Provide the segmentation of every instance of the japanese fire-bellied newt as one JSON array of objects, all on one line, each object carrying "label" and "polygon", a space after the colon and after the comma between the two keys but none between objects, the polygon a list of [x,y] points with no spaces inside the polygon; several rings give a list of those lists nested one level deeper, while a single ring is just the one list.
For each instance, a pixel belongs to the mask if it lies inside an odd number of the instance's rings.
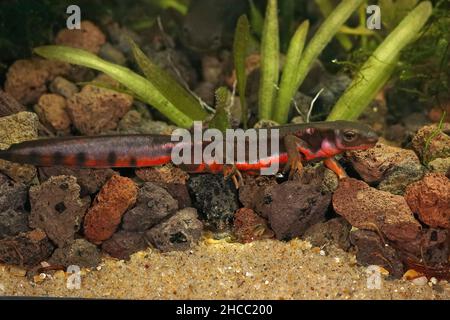
[{"label": "japanese fire-bellied newt", "polygon": [[[14,162],[43,166],[60,166],[97,168],[114,167],[143,167],[163,165],[171,162],[171,156],[172,150],[178,142],[172,142],[170,135],[137,134],[139,135],[123,135],[80,137],[54,138],[28,141],[11,145],[9,149],[0,151],[0,158]],[[288,125],[272,128],[278,129],[279,139],[279,152],[267,152],[268,156],[264,158],[258,158],[256,162],[241,161],[232,165],[235,172],[244,171],[254,172],[268,167],[273,163],[278,163],[293,172],[301,171],[303,162],[323,160],[325,165],[332,170],[340,177],[345,177],[345,172],[333,157],[348,150],[358,150],[367,149],[374,146],[378,140],[377,134],[368,126],[360,123],[345,121],[335,121]],[[199,173],[205,172],[216,173],[225,172],[227,165],[201,162],[200,164],[180,165],[180,167],[188,172]],[[210,142],[200,142],[203,150]],[[244,148],[249,149],[248,140]]]}]

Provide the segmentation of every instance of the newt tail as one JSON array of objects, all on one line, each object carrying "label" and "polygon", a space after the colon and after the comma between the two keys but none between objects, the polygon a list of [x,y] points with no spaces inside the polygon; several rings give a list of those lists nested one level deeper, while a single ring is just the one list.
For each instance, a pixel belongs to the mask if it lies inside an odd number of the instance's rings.
[{"label": "newt tail", "polygon": [[[164,165],[171,162],[172,149],[180,142],[172,142],[170,135],[137,134],[139,135],[118,135],[83,137],[54,138],[28,141],[12,145],[9,149],[0,151],[0,158],[14,162],[39,166],[57,166],[97,168],[144,167]],[[345,121],[321,122],[289,125],[272,128],[279,131],[279,151],[264,158],[258,158],[256,162],[243,161],[233,164],[235,170],[253,172],[269,167],[274,163],[285,166],[289,171],[300,171],[304,162],[323,160],[325,165],[335,172],[340,177],[345,177],[345,172],[332,157],[348,150],[366,149],[375,145],[378,139],[377,134],[368,126],[354,122]],[[199,173],[205,172],[216,173],[222,172],[227,165],[203,162],[195,165],[179,165],[184,171]],[[201,142],[203,150],[210,142]],[[249,151],[249,142],[246,141],[245,149]]]}]

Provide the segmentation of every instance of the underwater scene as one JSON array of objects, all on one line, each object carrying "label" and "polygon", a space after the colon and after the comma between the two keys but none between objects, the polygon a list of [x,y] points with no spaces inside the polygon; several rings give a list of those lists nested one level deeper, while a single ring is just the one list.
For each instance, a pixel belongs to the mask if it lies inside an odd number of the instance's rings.
[{"label": "underwater scene", "polygon": [[[47,298],[182,300],[450,300],[450,2],[446,0],[77,0],[11,0],[0,2],[0,299]],[[221,310],[194,309],[182,304],[176,315],[207,315]],[[255,312],[262,316],[273,313],[271,304],[263,304]],[[244,315],[251,310],[243,308],[233,311]]]}]

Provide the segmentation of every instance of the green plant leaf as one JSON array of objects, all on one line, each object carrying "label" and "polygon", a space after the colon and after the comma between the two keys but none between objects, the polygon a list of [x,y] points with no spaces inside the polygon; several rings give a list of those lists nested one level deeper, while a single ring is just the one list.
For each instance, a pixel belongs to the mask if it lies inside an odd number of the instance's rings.
[{"label": "green plant leaf", "polygon": [[389,30],[394,29],[400,22],[417,4],[419,0],[379,0],[378,4],[382,13],[382,22],[385,27]]},{"label": "green plant leaf", "polygon": [[400,24],[392,31],[373,53],[361,68],[348,88],[337,102],[327,120],[356,120],[375,96],[378,92],[389,79],[397,64],[402,49],[414,41],[420,34],[424,26],[432,12],[432,4],[428,1],[422,2],[402,20]]},{"label": "green plant leaf", "polygon": [[231,128],[230,117],[230,103],[231,95],[229,91],[226,87],[221,87],[216,90],[216,110],[215,114],[209,123],[209,127],[217,129],[223,132],[227,131],[225,129]]},{"label": "green plant leaf", "polygon": [[263,16],[256,6],[255,5],[253,0],[250,0],[250,21],[253,32],[259,37],[261,37],[263,29],[264,24],[264,20]]},{"label": "green plant leaf", "polygon": [[259,92],[259,120],[267,120],[271,119],[273,107],[276,99],[279,75],[279,31],[277,11],[277,0],[269,0],[268,2],[261,43],[261,72]]},{"label": "green plant leaf", "polygon": [[247,121],[248,111],[246,98],[245,94],[246,90],[247,79],[245,62],[249,43],[250,39],[250,28],[249,23],[247,17],[244,15],[239,18],[236,29],[234,40],[233,50],[234,60],[234,64],[236,72],[237,84],[241,104],[242,114],[242,122],[245,129],[247,126]]},{"label": "green plant leaf", "polygon": [[[334,8],[330,0],[315,0],[316,3],[321,13],[325,18],[330,15]],[[344,50],[349,51],[353,46],[351,39],[348,36],[344,34],[338,34],[337,33],[336,38],[344,49]]]},{"label": "green plant leaf", "polygon": [[175,124],[181,127],[190,128],[193,124],[193,119],[178,109],[159,92],[148,80],[125,67],[108,62],[89,52],[84,50],[63,46],[49,45],[51,46],[43,46],[35,48],[34,52],[39,55],[48,59],[52,59],[66,62],[94,69],[102,72],[119,82],[140,97],[147,103],[153,106]]},{"label": "green plant leaf", "polygon": [[174,105],[174,106],[194,120],[204,120],[208,113],[202,108],[198,100],[175,80],[171,75],[152,62],[142,51],[131,38],[129,40],[135,60],[145,76],[164,97]]},{"label": "green plant leaf", "polygon": [[276,107],[274,111],[273,120],[281,124],[287,123],[292,98],[291,93],[295,89],[298,66],[300,62],[309,27],[309,21],[304,21],[298,28],[291,41],[288,50],[281,78],[280,89],[278,94]]},{"label": "green plant leaf", "polygon": [[294,86],[290,86],[290,92],[286,92],[286,96],[290,96],[290,99],[284,99],[283,104],[277,106],[279,107],[277,108],[288,109],[292,99],[295,95],[311,68],[315,60],[349,17],[365,0],[343,0],[330,14],[324,21],[308,44],[303,52],[301,60],[297,69],[297,75]]}]

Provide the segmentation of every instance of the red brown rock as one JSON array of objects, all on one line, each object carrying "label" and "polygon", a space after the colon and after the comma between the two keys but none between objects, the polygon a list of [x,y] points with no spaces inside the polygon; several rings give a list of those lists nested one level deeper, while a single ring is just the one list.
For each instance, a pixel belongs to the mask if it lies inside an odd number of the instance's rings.
[{"label": "red brown rock", "polygon": [[450,123],[443,123],[443,126],[440,131],[437,124],[422,127],[417,133],[414,137],[412,141],[412,145],[414,149],[420,156],[424,162],[429,162],[435,159],[440,158],[445,158],[450,157],[450,136],[447,134],[450,130]]},{"label": "red brown rock", "polygon": [[81,21],[81,29],[63,29],[59,31],[55,39],[55,43],[59,45],[64,45],[72,47],[86,50],[96,54],[98,53],[101,47],[106,41],[105,36],[99,28],[90,21]]},{"label": "red brown rock", "polygon": [[87,239],[92,242],[98,244],[112,236],[120,223],[123,215],[129,208],[135,204],[138,192],[138,188],[132,180],[128,178],[114,175],[103,187],[95,198],[94,203],[88,211],[85,217],[84,224],[84,233]]},{"label": "red brown rock", "polygon": [[54,94],[43,94],[39,99],[38,103],[34,108],[40,119],[42,123],[48,126],[55,132],[63,134],[68,134],[70,130],[71,121],[67,113],[66,108],[66,99],[60,95]]},{"label": "red brown rock", "polygon": [[356,246],[357,250],[356,256],[358,263],[364,266],[376,265],[384,268],[389,271],[390,274],[396,278],[400,278],[403,274],[404,268],[400,257],[394,248],[388,245],[384,244],[382,240],[376,232],[365,230],[359,230],[351,232],[350,237],[352,244]]},{"label": "red brown rock", "polygon": [[2,263],[30,267],[35,266],[49,257],[55,248],[42,230],[37,229],[26,233],[22,233],[14,237],[0,240],[0,262]]},{"label": "red brown rock", "polygon": [[248,243],[254,241],[262,239],[273,238],[274,234],[272,230],[267,226],[267,221],[261,217],[256,214],[252,209],[244,208],[240,208],[235,214],[234,218],[233,231],[236,236],[240,242],[244,243]]},{"label": "red brown rock", "polygon": [[68,100],[67,107],[68,114],[72,120],[74,125],[82,134],[89,135],[95,135],[110,130],[116,129],[119,121],[130,109],[134,99],[129,95],[102,88],[87,85],[82,89],[80,93],[75,94]]},{"label": "red brown rock", "polygon": [[257,204],[261,203],[263,194],[265,189],[271,186],[277,185],[276,178],[272,176],[255,176],[244,174],[244,183],[239,189],[239,199],[242,204],[247,208],[254,209]]},{"label": "red brown rock", "polygon": [[365,229],[379,232],[380,231],[389,239],[393,241],[407,241],[416,239],[417,236],[421,229],[419,222],[415,220],[413,215],[405,200],[402,196],[394,195],[388,192],[378,190],[369,186],[365,182],[351,178],[347,178],[340,181],[339,187],[333,195],[333,206],[335,211],[346,219],[351,225],[360,229]]},{"label": "red brown rock", "polygon": [[443,228],[450,229],[450,181],[444,174],[434,173],[429,173],[422,180],[408,186],[405,197],[408,204],[413,212],[416,213],[421,221],[430,226],[436,228]]},{"label": "red brown rock", "polygon": [[390,170],[396,167],[407,166],[409,165],[420,166],[420,162],[417,156],[413,151],[390,146],[378,142],[375,147],[365,150],[351,151],[346,153],[346,158],[350,160],[351,164],[365,182],[370,183],[377,183],[383,180],[388,174]]},{"label": "red brown rock", "polygon": [[39,59],[32,59],[30,60],[18,60],[11,65],[6,76],[5,91],[21,103],[25,105],[36,103],[39,97],[47,91],[47,86],[46,84],[57,76],[67,74],[71,69],[69,64],[55,61],[50,61]]}]

